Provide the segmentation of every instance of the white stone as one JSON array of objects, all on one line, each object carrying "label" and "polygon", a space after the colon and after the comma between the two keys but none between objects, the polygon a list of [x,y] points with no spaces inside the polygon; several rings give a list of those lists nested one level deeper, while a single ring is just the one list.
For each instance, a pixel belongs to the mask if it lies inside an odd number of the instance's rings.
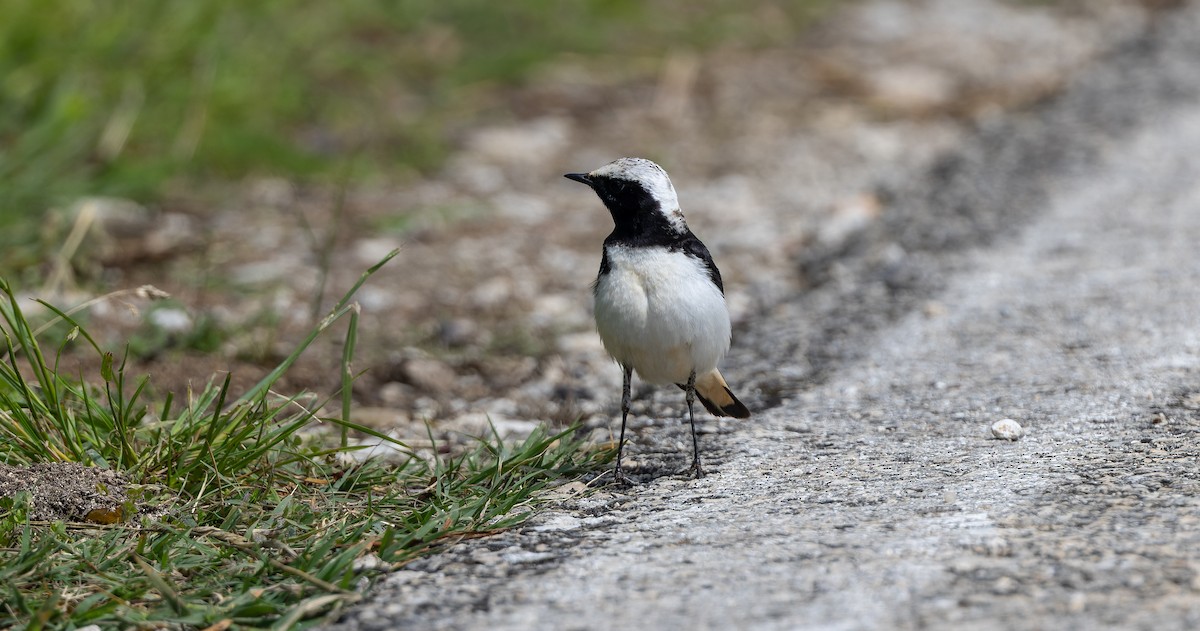
[{"label": "white stone", "polygon": [[537,532],[556,531],[566,531],[578,529],[582,526],[581,520],[575,516],[565,513],[548,513],[538,517],[535,523],[529,527],[530,529]]},{"label": "white stone", "polygon": [[1024,434],[1024,430],[1020,424],[1014,420],[1006,418],[996,422],[991,426],[991,434],[997,439],[1013,441],[1019,440]]},{"label": "white stone", "polygon": [[165,308],[150,312],[149,317],[150,321],[157,327],[168,333],[181,333],[190,330],[192,326],[192,321],[190,316],[185,310],[178,308]]}]

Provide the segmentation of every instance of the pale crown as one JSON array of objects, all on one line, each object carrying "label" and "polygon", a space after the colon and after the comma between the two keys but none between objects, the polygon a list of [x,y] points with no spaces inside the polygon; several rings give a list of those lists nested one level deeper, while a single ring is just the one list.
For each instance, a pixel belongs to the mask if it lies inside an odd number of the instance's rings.
[{"label": "pale crown", "polygon": [[658,202],[660,211],[676,231],[683,232],[687,230],[676,192],[665,170],[652,161],[643,158],[623,157],[593,171],[589,175],[595,177],[601,177],[638,183],[646,192]]}]

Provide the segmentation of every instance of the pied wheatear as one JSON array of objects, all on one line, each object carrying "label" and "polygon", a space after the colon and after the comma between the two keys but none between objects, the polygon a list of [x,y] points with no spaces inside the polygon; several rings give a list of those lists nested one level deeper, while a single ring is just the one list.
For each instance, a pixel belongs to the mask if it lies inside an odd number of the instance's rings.
[{"label": "pied wheatear", "polygon": [[595,301],[594,316],[605,349],[623,369],[622,422],[614,477],[624,482],[621,465],[625,429],[630,403],[632,374],[635,370],[641,379],[653,384],[676,384],[685,391],[694,455],[690,471],[697,477],[703,476],[694,419],[693,404],[696,397],[711,414],[746,419],[751,413],[734,395],[716,367],[731,344],[731,325],[720,273],[705,245],[690,231],[684,219],[675,190],[666,172],[649,159],[623,157],[589,173],[568,173],[565,177],[591,186],[611,213],[615,227],[605,240],[599,274],[593,286]]}]

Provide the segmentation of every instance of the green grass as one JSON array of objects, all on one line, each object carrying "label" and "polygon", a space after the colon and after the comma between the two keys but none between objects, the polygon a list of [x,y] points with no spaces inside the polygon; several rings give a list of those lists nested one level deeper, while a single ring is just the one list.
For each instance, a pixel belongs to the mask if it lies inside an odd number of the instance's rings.
[{"label": "green grass", "polygon": [[65,207],[82,195],[118,195],[146,201],[161,197],[166,183],[178,195],[196,194],[206,181],[236,179],[255,173],[319,180],[333,180],[351,161],[360,177],[390,176],[436,167],[447,153],[452,136],[483,115],[504,116],[502,89],[530,80],[544,65],[569,60],[583,72],[596,72],[609,79],[652,74],[663,54],[678,49],[709,49],[719,45],[760,46],[786,41],[833,0],[801,0],[796,2],[713,0],[506,0],[347,0],[336,2],[205,0],[174,2],[166,0],[4,0],[0,26],[0,271],[32,267],[56,236],[43,219],[46,209]]},{"label": "green grass", "polygon": [[[211,625],[288,628],[316,623],[359,599],[361,583],[446,542],[486,534],[520,523],[537,503],[541,489],[604,463],[612,454],[584,447],[569,429],[559,433],[536,432],[519,445],[484,439],[462,454],[421,458],[399,443],[401,462],[345,458],[344,437],[304,431],[320,423],[391,440],[347,418],[357,309],[351,297],[375,266],[274,372],[237,399],[231,396],[228,379],[197,392],[152,402],[143,400],[147,378],[126,375],[120,356],[100,348],[66,313],[54,310],[70,327],[53,346],[38,337],[6,281],[0,281],[0,462],[12,465],[68,460],[123,472],[132,484],[124,522],[111,525],[30,522],[27,496],[0,499],[0,627],[69,628],[93,624],[108,628],[140,626],[202,628]],[[346,354],[340,369],[345,376],[340,419],[318,417],[322,402],[276,394],[271,388],[313,341],[346,321]],[[91,382],[65,375],[58,364],[64,348],[81,344],[99,355],[99,373]],[[366,558],[378,559],[374,570],[355,562]]]}]

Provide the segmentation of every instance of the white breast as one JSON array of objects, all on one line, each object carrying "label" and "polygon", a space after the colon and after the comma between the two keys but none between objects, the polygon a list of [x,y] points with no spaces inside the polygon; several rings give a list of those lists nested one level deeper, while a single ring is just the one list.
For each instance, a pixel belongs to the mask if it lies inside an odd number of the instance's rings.
[{"label": "white breast", "polygon": [[618,363],[632,367],[643,380],[653,383],[684,383],[692,371],[703,374],[715,368],[730,346],[731,326],[723,295],[711,280],[702,262],[681,252],[673,252],[663,247],[605,246],[611,270],[599,278],[595,290],[595,318],[604,347]]}]

